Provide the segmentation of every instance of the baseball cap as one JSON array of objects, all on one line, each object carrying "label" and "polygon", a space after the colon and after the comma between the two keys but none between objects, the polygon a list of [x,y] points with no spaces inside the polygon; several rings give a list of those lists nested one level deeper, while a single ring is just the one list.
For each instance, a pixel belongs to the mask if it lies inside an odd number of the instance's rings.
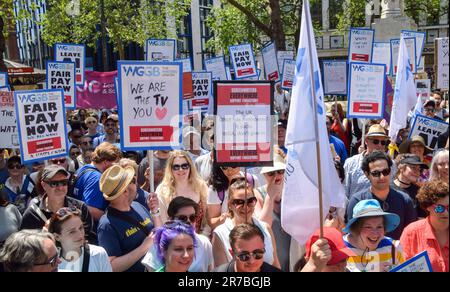
[{"label": "baseball cap", "polygon": [[41,178],[42,181],[47,181],[53,178],[56,174],[60,173],[68,177],[69,175],[69,174],[64,168],[60,166],[55,164],[50,164],[52,165],[47,165],[43,170]]}]

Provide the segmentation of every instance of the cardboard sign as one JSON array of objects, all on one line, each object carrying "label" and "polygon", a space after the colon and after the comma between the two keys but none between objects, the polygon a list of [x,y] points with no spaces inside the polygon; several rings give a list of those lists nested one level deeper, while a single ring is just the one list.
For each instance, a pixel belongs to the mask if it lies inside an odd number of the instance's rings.
[{"label": "cardboard sign", "polygon": [[215,126],[215,162],[221,165],[239,167],[272,165],[273,161],[272,149],[272,123],[271,118],[273,114],[273,100],[274,86],[272,82],[264,81],[242,81],[238,82],[232,81],[224,82],[214,82],[214,94],[215,98],[214,107],[214,113],[217,118]]},{"label": "cardboard sign", "polygon": [[351,63],[350,62],[349,69],[348,107],[347,114],[347,118],[369,118],[374,119],[383,118],[384,110],[385,81],[386,81],[385,71],[386,69],[385,65],[379,64]]},{"label": "cardboard sign", "polygon": [[293,85],[293,81],[295,77],[295,72],[296,62],[293,60],[284,60],[283,68],[282,73],[282,78],[281,85],[282,89],[287,90],[291,90]]},{"label": "cardboard sign", "polygon": [[0,91],[0,148],[18,148],[19,146],[18,132],[14,104],[14,97],[13,92],[4,92]]},{"label": "cardboard sign", "polygon": [[415,38],[416,48],[416,58],[415,63],[416,61],[416,67],[420,67],[419,66],[421,60],[423,49],[425,45],[425,41],[426,33],[424,32],[411,31],[407,30],[402,30],[400,35],[404,38],[411,38],[411,37]]},{"label": "cardboard sign", "polygon": [[183,64],[183,73],[187,73],[192,72],[192,62],[190,58],[186,58],[184,59],[179,59],[175,61],[180,62]]},{"label": "cardboard sign", "polygon": [[175,39],[148,39],[146,43],[146,60],[150,62],[174,62],[176,53]]},{"label": "cardboard sign", "polygon": [[388,272],[433,272],[430,260],[427,251],[424,251],[392,269]]},{"label": "cardboard sign", "polygon": [[[417,67],[415,63],[416,46],[415,39],[416,38],[404,38],[405,42],[408,52],[411,68],[412,73],[416,73],[417,71]],[[392,65],[392,75],[395,76],[397,72],[398,60],[400,44],[400,39],[393,39],[390,41],[391,45]]]},{"label": "cardboard sign", "polygon": [[192,77],[193,90],[194,94],[194,98],[190,102],[190,106],[189,111],[191,112],[195,110],[195,109],[199,109],[203,112],[208,112],[212,114],[212,72],[193,72]]},{"label": "cardboard sign", "polygon": [[275,43],[272,42],[262,48],[262,54],[264,66],[267,81],[268,80],[279,81],[280,77],[279,68],[277,61],[277,56],[276,52]]},{"label": "cardboard sign", "polygon": [[182,79],[183,99],[189,99],[194,97],[193,87],[192,80],[192,74],[191,72],[187,72],[182,74]]},{"label": "cardboard sign", "polygon": [[349,52],[348,54],[349,58],[349,62],[372,63],[372,54],[375,30],[371,29],[361,29],[351,28],[349,35]]},{"label": "cardboard sign", "polygon": [[0,92],[6,92],[11,91],[9,86],[2,86],[4,87],[0,87]]},{"label": "cardboard sign", "polygon": [[279,72],[282,72],[283,70],[284,59],[285,60],[294,60],[294,51],[277,51],[277,60],[279,68]]},{"label": "cardboard sign", "polygon": [[217,58],[208,59],[204,61],[204,65],[207,72],[212,72],[212,76],[213,80],[222,80],[222,81],[226,80],[231,80],[231,78],[229,79],[225,68],[225,62],[224,57],[215,57]]},{"label": "cardboard sign", "polygon": [[374,42],[373,47],[373,52],[372,63],[377,64],[382,64],[386,65],[386,74],[389,75],[391,74],[392,66],[391,46],[390,42]]},{"label": "cardboard sign", "polygon": [[436,88],[443,90],[449,90],[449,38],[447,37],[445,38],[439,38],[435,39],[435,58],[436,82]]},{"label": "cardboard sign", "polygon": [[256,64],[253,53],[252,44],[242,44],[244,45],[231,46],[229,47],[230,57],[232,62],[236,80],[258,76],[256,69]]},{"label": "cardboard sign", "polygon": [[324,95],[347,95],[347,61],[330,61],[326,60],[328,61],[323,61],[323,68],[324,90]]},{"label": "cardboard sign", "polygon": [[442,121],[434,119],[421,115],[417,115],[410,132],[409,137],[410,138],[418,135],[424,138],[426,145],[432,149],[438,149],[438,137],[442,134],[447,131],[448,124]]},{"label": "cardboard sign", "polygon": [[416,86],[417,98],[419,95],[421,96],[422,104],[426,101],[431,98],[431,80],[429,79],[416,79],[415,82]]},{"label": "cardboard sign", "polygon": [[8,73],[4,72],[0,72],[0,87],[4,87],[8,86]]},{"label": "cardboard sign", "polygon": [[64,100],[64,94],[62,89],[49,89],[45,90],[25,91],[18,91],[14,92],[14,99],[19,136],[21,157],[23,163],[28,163],[46,160],[56,157],[64,156],[68,156],[68,145],[66,123]]},{"label": "cardboard sign", "polygon": [[128,61],[118,61],[119,93],[119,102],[118,106],[120,121],[121,147],[123,151],[132,150],[167,150],[181,147],[182,95],[182,64],[170,62],[150,62]]},{"label": "cardboard sign", "polygon": [[85,45],[68,44],[57,43],[55,46],[55,61],[70,62],[74,62],[76,67],[76,85],[83,86],[85,81],[85,52],[86,50]]},{"label": "cardboard sign", "polygon": [[64,90],[65,105],[67,109],[76,109],[76,88],[75,63],[71,62],[47,62],[46,71],[47,71],[46,78],[47,89],[56,89],[60,88]]}]

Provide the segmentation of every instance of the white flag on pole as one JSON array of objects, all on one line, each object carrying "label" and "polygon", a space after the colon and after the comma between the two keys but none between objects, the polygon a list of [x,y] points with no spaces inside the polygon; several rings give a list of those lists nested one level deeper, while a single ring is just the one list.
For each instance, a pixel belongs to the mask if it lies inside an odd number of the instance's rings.
[{"label": "white flag on pole", "polygon": [[389,136],[390,136],[392,142],[396,141],[398,132],[407,126],[407,120],[408,114],[415,105],[417,100],[416,88],[413,74],[411,69],[410,60],[405,42],[402,36],[400,40],[399,56],[397,62],[397,71],[394,94],[392,112],[390,122]]},{"label": "white flag on pole", "polygon": [[[343,186],[340,182],[333,161],[326,126],[324,97],[316,48],[309,8],[309,0],[304,0],[303,5],[300,39],[296,64],[296,69],[287,130],[286,145],[288,149],[288,154],[282,203],[281,218],[283,229],[300,243],[304,244],[310,235],[320,226],[318,181],[316,141],[320,140],[320,146],[322,178],[324,215],[328,214],[329,206],[344,208],[345,202],[345,194]],[[317,112],[313,111],[313,98],[311,90],[311,78],[314,78],[314,87],[316,94]],[[318,135],[317,137],[314,125],[314,115],[318,116]],[[313,76],[311,76],[310,64],[313,68]]]},{"label": "white flag on pole", "polygon": [[412,115],[411,123],[413,123],[417,115],[422,115],[423,113],[422,95],[423,94],[419,94],[417,98],[417,101],[414,109]]}]

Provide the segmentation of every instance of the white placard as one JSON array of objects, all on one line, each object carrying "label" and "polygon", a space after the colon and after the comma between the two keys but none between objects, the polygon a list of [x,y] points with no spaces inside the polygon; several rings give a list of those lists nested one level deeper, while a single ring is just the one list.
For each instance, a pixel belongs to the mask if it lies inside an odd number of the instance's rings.
[{"label": "white placard", "polygon": [[182,97],[182,64],[170,62],[150,62],[128,61],[118,61],[119,93],[119,102],[118,106],[120,122],[121,145],[122,151],[133,150],[156,150],[179,149],[181,145]]},{"label": "white placard", "polygon": [[266,79],[272,81],[279,81],[280,77],[279,68],[277,61],[277,57],[275,44],[276,43],[272,42],[267,45],[261,49],[263,60],[265,73],[266,75]]},{"label": "white placard", "polygon": [[380,64],[350,63],[349,68],[348,108],[347,115],[348,118],[374,118],[372,119],[382,118],[384,113],[384,105],[385,83],[386,78],[385,73],[386,68],[385,65]]},{"label": "white placard", "polygon": [[204,112],[208,111],[211,115],[213,111],[212,104],[213,106],[212,93],[212,72],[193,72],[192,76],[194,95],[193,99],[189,100],[190,105],[189,110],[190,114],[194,110],[199,109]]},{"label": "white placard", "polygon": [[0,91],[0,148],[18,148],[19,146],[18,132],[14,104],[14,99],[13,92],[6,92]]},{"label": "white placard", "polygon": [[377,64],[382,64],[386,65],[386,74],[390,75],[391,73],[392,66],[391,45],[389,42],[374,42],[373,47],[373,52],[372,63]]},{"label": "white placard", "polygon": [[[417,73],[417,67],[415,63],[415,57],[416,51],[415,46],[416,48],[415,38],[404,38],[408,53],[411,66],[411,69],[412,73]],[[392,75],[395,76],[397,72],[398,59],[399,53],[400,43],[400,39],[393,39],[389,42],[391,42],[392,67]]]},{"label": "white placard", "polygon": [[283,70],[284,59],[285,60],[294,60],[294,51],[277,51],[277,59],[279,68],[279,72],[282,72]]},{"label": "white placard", "polygon": [[231,46],[229,47],[230,57],[232,62],[236,80],[249,78],[252,77],[258,77],[256,69],[256,63],[254,58],[253,49],[251,44],[241,44],[243,45]]},{"label": "white placard", "polygon": [[4,87],[8,86],[8,74],[5,72],[0,72],[0,87]]},{"label": "white placard", "polygon": [[447,37],[445,38],[439,38],[435,39],[435,57],[436,79],[436,88],[443,90],[449,90],[449,38]]},{"label": "white placard", "polygon": [[421,115],[417,115],[410,132],[409,137],[410,138],[418,135],[424,138],[426,145],[432,149],[438,149],[438,137],[442,134],[447,131],[449,125],[441,120],[434,119]]},{"label": "white placard", "polygon": [[212,73],[213,80],[222,80],[220,81],[228,80],[232,80],[227,78],[227,72],[225,68],[225,63],[223,55],[222,57],[218,57],[210,59],[204,60],[205,70]]},{"label": "white placard", "polygon": [[49,89],[47,90],[21,91],[14,92],[14,100],[16,112],[16,119],[18,123],[18,127],[20,146],[20,150],[23,163],[28,163],[46,160],[56,157],[64,156],[68,156],[68,145],[66,124],[64,100],[64,94],[62,89]]},{"label": "white placard", "polygon": [[415,38],[416,46],[416,58],[415,63],[416,61],[416,65],[418,68],[421,60],[423,50],[425,43],[426,33],[424,32],[411,31],[407,30],[402,30],[401,33],[401,37],[406,38],[412,37]]},{"label": "white placard", "polygon": [[146,60],[152,62],[172,62],[175,60],[176,52],[175,39],[148,39],[146,43]]},{"label": "white placard", "polygon": [[85,76],[85,52],[86,50],[85,45],[69,44],[62,44],[57,43],[55,46],[55,61],[70,62],[74,62],[76,66],[76,85],[84,86]]},{"label": "white placard", "polygon": [[415,80],[417,96],[421,95],[422,104],[427,100],[431,98],[431,80],[429,79],[417,79]]},{"label": "white placard", "polygon": [[376,30],[370,29],[363,29],[351,28],[349,35],[349,52],[348,54],[349,58],[349,62],[353,62],[368,63],[372,62],[372,53],[375,31]]},{"label": "white placard", "polygon": [[324,90],[324,94],[329,95],[347,95],[347,63],[344,59],[344,61],[323,61],[323,68]]},{"label": "white placard", "polygon": [[291,90],[293,85],[293,83],[295,76],[295,70],[296,62],[293,60],[284,60],[282,74],[281,88],[285,90]]},{"label": "white placard", "polygon": [[67,109],[76,109],[76,98],[75,63],[71,62],[47,62],[46,70],[47,74],[46,77],[46,81],[47,89],[56,89],[60,88],[64,90],[65,105]]},{"label": "white placard", "polygon": [[192,63],[190,58],[187,58],[183,59],[178,59],[177,62],[181,62],[183,65],[183,73],[193,72],[192,71]]},{"label": "white placard", "polygon": [[389,272],[406,272],[410,273],[425,272],[433,272],[430,260],[427,251],[424,251],[406,261],[390,270]]}]

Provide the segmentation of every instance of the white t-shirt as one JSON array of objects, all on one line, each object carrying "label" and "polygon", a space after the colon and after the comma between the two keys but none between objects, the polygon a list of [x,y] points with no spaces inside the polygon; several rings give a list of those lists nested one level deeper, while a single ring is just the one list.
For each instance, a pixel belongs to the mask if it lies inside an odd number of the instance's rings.
[{"label": "white t-shirt", "polygon": [[[197,245],[194,250],[195,254],[193,263],[191,265],[188,270],[190,272],[208,272],[209,266],[214,266],[214,263],[211,243],[207,237],[202,235],[196,234]],[[154,244],[152,246],[145,256],[141,263],[149,270],[156,270],[160,269],[164,264],[158,260],[156,253],[156,248]]]},{"label": "white t-shirt", "polygon": [[[112,272],[112,267],[109,260],[106,250],[102,247],[89,244],[90,254],[89,265],[88,272]],[[82,252],[78,259],[72,262],[67,261],[61,257],[61,262],[58,267],[59,270],[67,270],[75,272],[81,272],[83,266],[84,248],[82,248]]]}]

